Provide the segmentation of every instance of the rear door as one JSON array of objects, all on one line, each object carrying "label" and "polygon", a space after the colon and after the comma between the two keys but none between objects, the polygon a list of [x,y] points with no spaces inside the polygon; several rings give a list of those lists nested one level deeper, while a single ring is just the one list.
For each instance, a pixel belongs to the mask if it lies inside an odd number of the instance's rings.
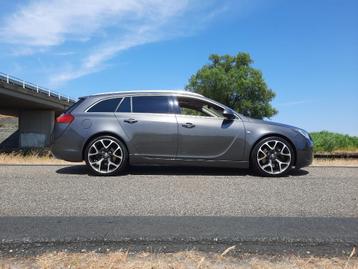
[{"label": "rear door", "polygon": [[181,159],[195,159],[240,160],[242,159],[244,147],[244,137],[245,135],[243,123],[239,118],[231,120],[224,118],[222,114],[224,109],[212,103],[193,97],[184,97],[178,96],[175,101],[175,105],[177,113],[178,129],[178,152],[177,157]]},{"label": "rear door", "polygon": [[129,139],[129,142],[134,150],[131,154],[144,157],[173,158],[175,157],[177,149],[177,124],[175,115],[173,111],[173,106],[172,97],[159,95],[144,95],[142,96],[126,97],[119,106],[115,114],[121,126]]}]

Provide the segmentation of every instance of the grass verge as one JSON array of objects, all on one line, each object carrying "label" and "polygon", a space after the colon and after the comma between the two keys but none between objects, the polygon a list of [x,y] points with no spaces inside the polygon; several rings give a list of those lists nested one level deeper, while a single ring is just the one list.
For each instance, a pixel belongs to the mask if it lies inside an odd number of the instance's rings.
[{"label": "grass verge", "polygon": [[41,150],[33,150],[19,151],[15,151],[7,153],[0,153],[0,164],[65,164],[70,164],[70,162],[68,162],[54,158],[50,151],[48,149],[45,149]]},{"label": "grass verge", "polygon": [[358,152],[358,136],[352,136],[336,133],[325,131],[320,132],[315,132],[311,133],[312,138],[314,142],[314,151],[317,152]]},{"label": "grass verge", "polygon": [[6,269],[15,268],[19,269],[36,268],[42,269],[49,268],[75,268],[79,269],[96,268],[119,268],[123,269],[144,268],[168,268],[172,269],[193,268],[265,268],[285,268],[289,269],[298,268],[308,269],[313,268],[322,268],[331,269],[335,268],[354,269],[358,268],[358,259],[354,251],[347,257],[334,257],[330,258],[324,257],[274,256],[263,256],[244,254],[238,257],[233,257],[228,253],[234,248],[232,247],[220,254],[214,253],[207,253],[195,251],[187,251],[172,253],[153,253],[145,252],[130,254],[126,251],[120,251],[105,253],[94,253],[96,252],[82,253],[50,252],[34,257],[20,257],[4,258],[0,259],[0,269]]}]

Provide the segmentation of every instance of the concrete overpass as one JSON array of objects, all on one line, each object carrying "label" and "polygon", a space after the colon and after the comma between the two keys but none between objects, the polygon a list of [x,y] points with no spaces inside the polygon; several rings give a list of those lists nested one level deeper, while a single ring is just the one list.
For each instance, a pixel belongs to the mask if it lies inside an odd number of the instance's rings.
[{"label": "concrete overpass", "polygon": [[[50,141],[50,136],[53,128],[56,115],[61,114],[64,110],[75,102],[75,100],[61,94],[39,86],[5,74],[0,73],[0,114],[15,116],[19,119],[19,126],[18,131],[9,138],[7,142],[11,141],[12,147],[19,147],[23,148],[30,147],[43,147],[48,145]],[[0,148],[9,147],[5,140],[0,146]]]}]

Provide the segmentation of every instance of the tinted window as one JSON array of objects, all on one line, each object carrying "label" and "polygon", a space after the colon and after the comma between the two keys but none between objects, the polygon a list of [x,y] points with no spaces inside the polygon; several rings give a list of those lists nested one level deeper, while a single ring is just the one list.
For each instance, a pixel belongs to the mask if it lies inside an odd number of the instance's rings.
[{"label": "tinted window", "polygon": [[122,98],[116,98],[112,99],[109,99],[102,101],[91,107],[88,111],[89,112],[114,112],[116,109],[121,99]]},{"label": "tinted window", "polygon": [[223,117],[223,109],[220,107],[210,103],[193,98],[182,97],[178,97],[177,99],[178,101],[178,105],[180,109],[180,114],[194,116],[215,117]]},{"label": "tinted window", "polygon": [[133,112],[142,113],[170,113],[169,98],[165,96],[142,96],[140,97],[132,97]]},{"label": "tinted window", "polygon": [[117,112],[131,112],[131,110],[130,97],[126,97],[121,103],[118,109],[117,108]]}]

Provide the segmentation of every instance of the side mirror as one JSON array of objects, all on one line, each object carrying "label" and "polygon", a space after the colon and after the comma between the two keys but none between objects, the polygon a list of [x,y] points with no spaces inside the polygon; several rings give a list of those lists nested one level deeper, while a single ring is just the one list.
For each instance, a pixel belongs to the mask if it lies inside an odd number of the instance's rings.
[{"label": "side mirror", "polygon": [[231,120],[235,119],[235,113],[234,115],[233,111],[225,109],[223,112],[223,115],[226,119]]}]

